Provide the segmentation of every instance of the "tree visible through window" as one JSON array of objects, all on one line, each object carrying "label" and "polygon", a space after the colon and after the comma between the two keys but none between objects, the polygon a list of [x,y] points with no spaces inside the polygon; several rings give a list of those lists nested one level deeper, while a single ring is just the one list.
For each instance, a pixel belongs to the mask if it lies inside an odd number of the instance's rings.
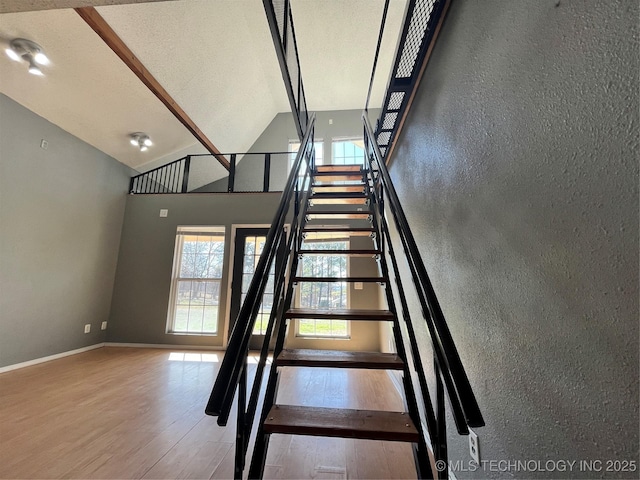
[{"label": "tree visible through window", "polygon": [[[246,237],[243,258],[243,269],[241,291],[241,304],[243,304],[255,271],[266,242],[266,236],[253,235]],[[275,261],[272,265],[268,275],[268,279],[253,331],[253,335],[265,335],[274,300],[275,272]]]},{"label": "tree visible through window", "polygon": [[[348,308],[348,287],[346,282],[302,282],[299,286],[299,307],[304,308],[314,308],[328,310]],[[346,277],[348,261],[346,255],[328,255],[305,255],[302,259],[302,275],[306,277]],[[347,320],[319,319],[301,319],[298,323],[297,336],[345,338],[349,338],[349,326]],[[348,241],[324,241],[322,242],[305,242],[305,249],[324,250],[344,250],[348,248]]]},{"label": "tree visible through window", "polygon": [[218,329],[219,302],[220,288],[224,259],[224,227],[178,227],[168,317],[168,332],[187,334],[216,334]]}]

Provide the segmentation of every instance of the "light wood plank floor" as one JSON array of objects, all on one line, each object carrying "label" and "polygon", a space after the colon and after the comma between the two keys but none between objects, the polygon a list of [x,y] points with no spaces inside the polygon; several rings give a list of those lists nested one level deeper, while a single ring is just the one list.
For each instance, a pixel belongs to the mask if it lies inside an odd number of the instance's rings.
[{"label": "light wood plank floor", "polygon": [[[220,363],[222,352],[183,352],[164,350],[108,347],[95,350],[0,375],[0,478],[173,479],[213,479],[232,478],[234,455],[234,420],[230,419],[228,428],[218,427],[214,418],[204,415],[204,408]],[[264,478],[305,478],[328,479],[357,478],[415,478],[411,446],[401,443],[277,435],[272,435]],[[368,409],[403,410],[402,401],[385,371],[286,368],[282,370],[278,403]]]}]

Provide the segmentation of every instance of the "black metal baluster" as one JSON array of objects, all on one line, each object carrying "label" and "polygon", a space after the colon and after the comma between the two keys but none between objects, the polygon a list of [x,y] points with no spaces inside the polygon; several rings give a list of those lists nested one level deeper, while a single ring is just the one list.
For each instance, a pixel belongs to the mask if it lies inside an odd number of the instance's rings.
[{"label": "black metal baluster", "polygon": [[228,181],[228,190],[226,190],[230,193],[234,192],[235,177],[236,163],[236,154],[231,154],[230,159],[230,165]]},{"label": "black metal baluster", "polygon": [[245,437],[246,425],[245,421],[246,405],[247,375],[247,365],[245,360],[245,365],[241,372],[238,387],[237,421],[236,422],[236,437],[235,454],[234,477],[236,479],[242,479],[242,473],[244,469],[246,447],[247,443]]},{"label": "black metal baluster", "polygon": [[437,463],[438,475],[440,479],[448,479],[448,459],[447,448],[446,425],[446,416],[444,399],[444,389],[441,374],[441,370],[438,363],[438,359],[434,356],[434,371],[436,378],[436,404],[437,426],[437,437],[434,443],[434,455]]},{"label": "black metal baluster", "polygon": [[264,159],[263,185],[263,192],[267,192],[269,191],[270,169],[271,159],[271,155],[270,153],[266,153]]},{"label": "black metal baluster", "polygon": [[182,193],[187,193],[188,189],[189,173],[191,156],[187,156],[185,159],[184,164],[182,188]]}]

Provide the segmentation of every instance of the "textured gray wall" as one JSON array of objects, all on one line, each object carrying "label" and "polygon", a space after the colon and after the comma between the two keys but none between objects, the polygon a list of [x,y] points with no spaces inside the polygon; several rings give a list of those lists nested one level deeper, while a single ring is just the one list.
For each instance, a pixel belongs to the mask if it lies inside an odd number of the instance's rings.
[{"label": "textured gray wall", "polygon": [[[270,224],[280,200],[280,193],[254,194],[193,194],[171,195],[132,195],[127,197],[127,202],[115,283],[108,335],[108,341],[115,342],[222,346],[222,336],[202,336],[166,334],[167,313],[177,225],[213,225],[226,227],[225,257],[229,257],[231,224]],[[229,262],[225,262],[221,286],[220,315],[225,315],[229,269]],[[159,209],[169,209],[167,218],[159,218]]]},{"label": "textured gray wall", "polygon": [[[555,0],[503,1],[454,0],[392,162],[392,174],[488,425],[478,429],[482,459],[585,460],[638,460],[638,1],[623,0],[610,2]],[[589,472],[491,472],[489,467],[474,477],[561,477],[580,478],[594,476],[637,478],[639,473]],[[467,439],[450,433],[452,459],[469,460]],[[458,479],[472,474],[457,471]]]},{"label": "textured gray wall", "polygon": [[[4,95],[0,97],[0,367],[72,350],[104,341],[106,333],[100,330],[100,323],[108,318],[130,169],[21,106]],[[48,140],[48,150],[40,149],[41,138]],[[86,322],[92,325],[91,334],[83,334]]]}]

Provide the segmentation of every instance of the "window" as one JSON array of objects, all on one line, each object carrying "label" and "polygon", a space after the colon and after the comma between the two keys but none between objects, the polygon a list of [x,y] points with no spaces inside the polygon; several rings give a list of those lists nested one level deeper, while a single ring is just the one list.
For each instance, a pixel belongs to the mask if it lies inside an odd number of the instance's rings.
[{"label": "window", "polygon": [[347,165],[354,165],[352,164],[364,165],[365,156],[364,151],[364,141],[360,138],[352,138],[348,139],[332,139],[332,164]]},{"label": "window", "polygon": [[[348,308],[348,288],[346,282],[301,282],[299,288],[299,296],[298,303],[301,308],[315,308],[327,310]],[[347,277],[348,261],[346,255],[329,255],[307,255],[302,257],[302,276]],[[349,338],[349,322],[345,320],[321,319],[302,319],[298,321],[297,336],[321,338]],[[333,241],[305,242],[305,249],[330,250],[343,250],[348,249],[348,241]]]},{"label": "window", "polygon": [[[243,269],[241,291],[241,304],[243,304],[255,271],[266,242],[266,236],[258,235],[250,235],[245,238],[243,261]],[[267,284],[265,288],[263,296],[254,327],[253,335],[265,335],[274,300],[275,273],[275,261],[271,267],[268,276]]]},{"label": "window", "polygon": [[[315,165],[323,165],[323,142],[321,139],[314,142],[315,158]],[[289,164],[289,170],[293,167],[300,145],[299,141],[290,141],[289,144],[290,159]],[[304,175],[306,171],[306,163],[303,159],[303,164],[301,167],[300,176]]]},{"label": "window", "polygon": [[168,333],[214,335],[218,332],[219,301],[220,288],[224,259],[224,246],[225,240],[224,227],[200,227],[178,227],[176,241],[168,317]]}]

